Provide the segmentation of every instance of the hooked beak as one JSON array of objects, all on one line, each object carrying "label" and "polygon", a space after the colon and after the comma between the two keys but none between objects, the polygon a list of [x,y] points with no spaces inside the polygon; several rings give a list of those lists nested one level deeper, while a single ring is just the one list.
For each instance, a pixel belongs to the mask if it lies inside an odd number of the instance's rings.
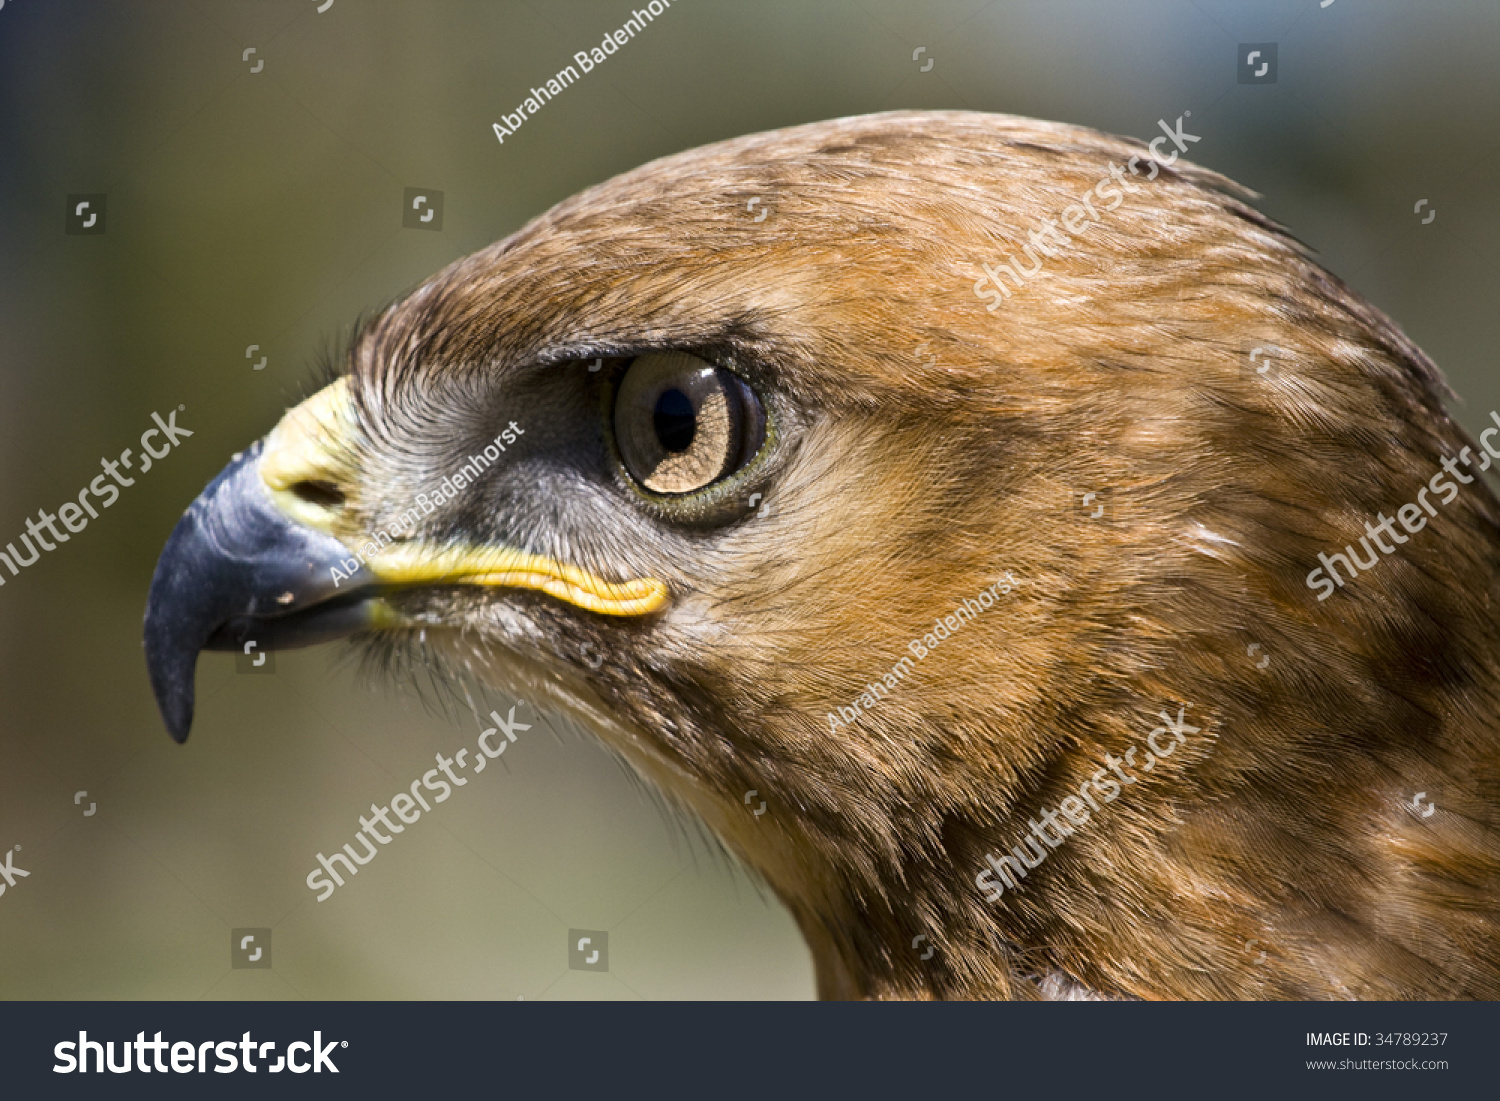
[{"label": "hooked beak", "polygon": [[350,551],[334,537],[296,523],[276,508],[259,473],[264,441],[258,441],[229,464],[196,499],[173,530],[157,564],[148,600],[144,629],[146,657],[153,690],[169,732],[178,743],[186,741],[193,717],[195,663],[200,650],[240,650],[253,640],[261,650],[288,649],[336,639],[377,624],[380,618],[375,576],[362,565],[348,582],[335,585],[332,571],[348,561]]},{"label": "hooked beak", "polygon": [[651,577],[611,583],[575,566],[503,546],[434,545],[411,539],[371,539],[348,529],[342,488],[354,485],[357,425],[343,379],[291,410],[271,434],[234,458],[191,505],[171,533],[155,569],[145,617],[144,642],[151,684],[169,733],[179,744],[186,740],[193,720],[195,663],[200,650],[292,649],[339,639],[361,631],[405,626],[408,622],[383,598],[398,588],[437,584],[522,588],[541,591],[593,613],[617,616],[647,615],[667,602],[667,585]]}]

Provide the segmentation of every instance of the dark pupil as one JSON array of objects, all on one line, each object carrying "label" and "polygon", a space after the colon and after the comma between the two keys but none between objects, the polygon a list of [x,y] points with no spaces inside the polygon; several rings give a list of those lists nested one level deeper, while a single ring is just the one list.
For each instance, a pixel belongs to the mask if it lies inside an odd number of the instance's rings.
[{"label": "dark pupil", "polygon": [[663,392],[657,401],[653,416],[654,426],[657,438],[667,452],[678,453],[685,451],[691,446],[696,432],[696,416],[690,399],[676,388]]}]

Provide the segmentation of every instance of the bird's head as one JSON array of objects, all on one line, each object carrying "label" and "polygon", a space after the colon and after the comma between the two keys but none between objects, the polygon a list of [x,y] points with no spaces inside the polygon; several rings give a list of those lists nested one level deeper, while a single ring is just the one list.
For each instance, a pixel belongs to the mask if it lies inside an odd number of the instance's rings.
[{"label": "bird's head", "polygon": [[[159,562],[145,627],[152,681],[172,734],[186,738],[199,649],[294,646],[345,635],[571,712],[666,792],[700,815],[782,896],[809,939],[825,994],[1023,993],[1023,976],[1058,970],[1115,993],[1139,992],[1161,967],[1117,916],[1186,923],[1185,956],[1216,950],[1214,904],[1232,929],[1263,930],[1244,875],[1194,881],[1183,866],[1206,823],[1181,808],[1211,805],[1259,766],[1251,724],[1269,682],[1245,648],[1314,647],[1377,612],[1357,595],[1329,616],[1303,583],[1318,551],[1345,541],[1327,517],[1392,503],[1367,485],[1370,446],[1431,457],[1457,439],[1422,355],[1211,172],[1152,160],[1143,145],[1063,126],[971,113],[901,113],[818,124],[709,146],[649,164],[566,201],[507,239],[455,263],[375,319],[353,343],[344,374],[235,459],[184,516]],[[973,884],[986,856],[1150,729],[1182,706],[1201,733],[1094,831],[1052,854],[1046,868],[995,906]],[[1290,659],[1272,670],[1281,691],[1333,698]],[[1034,273],[992,287],[986,272],[1009,257]],[[1398,495],[1425,465],[1420,457],[1395,463]],[[1278,350],[1274,374],[1245,358],[1254,345]],[[1410,566],[1390,563],[1391,583],[1423,585]],[[1092,195],[1087,227],[1063,212]],[[912,950],[925,932],[941,955]]]}]

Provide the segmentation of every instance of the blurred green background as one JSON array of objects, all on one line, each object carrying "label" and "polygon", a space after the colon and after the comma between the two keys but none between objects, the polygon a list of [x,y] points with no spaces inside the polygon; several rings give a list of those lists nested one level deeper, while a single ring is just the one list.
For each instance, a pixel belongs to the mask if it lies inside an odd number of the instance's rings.
[{"label": "blurred green background", "polygon": [[[183,749],[168,741],[150,695],[140,648],[141,616],[155,558],[179,513],[220,467],[316,385],[312,363],[356,322],[452,260],[508,234],[571,193],[657,156],[752,131],[891,108],[962,108],[1034,115],[1141,137],[1190,110],[1194,159],[1263,193],[1262,205],[1408,331],[1441,364],[1461,399],[1454,412],[1473,432],[1500,406],[1497,172],[1500,168],[1500,3],[1081,1],[683,0],[500,144],[490,126],[572,58],[621,25],[639,2],[460,3],[284,0],[110,3],[9,0],[0,16],[0,543],[77,492],[168,410],[195,433],[82,532],[0,587],[0,852],[31,873],[0,896],[0,998],[807,998],[814,992],[808,956],[789,917],[690,824],[673,819],[584,733],[538,720],[510,754],[401,837],[324,904],[303,883],[315,856],[351,840],[360,814],[475,737],[472,715],[430,712],[408,688],[367,683],[340,648],[276,654],[274,676],[240,675],[228,654],[201,658],[196,735]],[[569,928],[609,932],[608,972],[568,969]],[[272,928],[272,968],[231,968],[230,930]],[[104,234],[65,234],[67,195],[107,194]],[[402,228],[404,190],[443,191],[441,231]],[[1277,43],[1276,83],[1238,83],[1239,43]]]}]

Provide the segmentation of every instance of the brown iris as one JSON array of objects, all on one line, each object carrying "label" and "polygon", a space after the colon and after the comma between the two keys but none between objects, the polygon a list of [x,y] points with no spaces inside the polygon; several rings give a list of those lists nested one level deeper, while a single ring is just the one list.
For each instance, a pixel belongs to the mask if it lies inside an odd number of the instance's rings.
[{"label": "brown iris", "polygon": [[640,356],[631,362],[619,384],[613,414],[615,434],[622,461],[629,475],[648,491],[665,495],[693,493],[736,471],[756,455],[764,440],[764,412],[756,396],[737,375],[683,352],[659,352]]}]

